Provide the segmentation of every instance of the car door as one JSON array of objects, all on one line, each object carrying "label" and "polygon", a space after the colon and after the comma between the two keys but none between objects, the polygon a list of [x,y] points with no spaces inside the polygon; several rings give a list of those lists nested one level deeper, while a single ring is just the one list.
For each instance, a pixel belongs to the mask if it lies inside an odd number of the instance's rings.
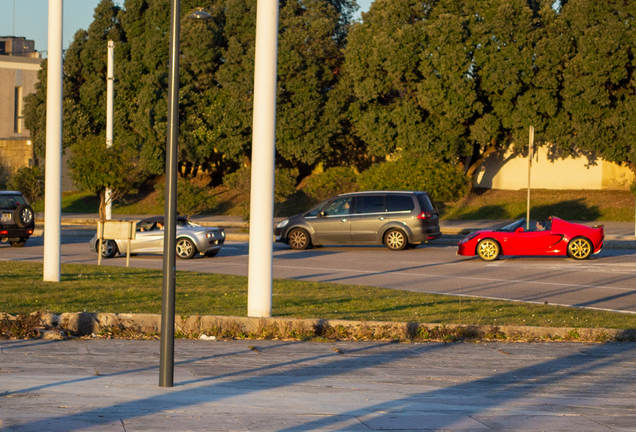
[{"label": "car door", "polygon": [[524,231],[511,233],[509,239],[510,249],[513,255],[540,255],[546,253],[551,247],[560,242],[563,236],[555,233],[550,230],[540,231],[532,230],[528,231]]},{"label": "car door", "polygon": [[136,239],[131,241],[131,253],[144,253],[142,252],[150,253],[150,252],[154,253],[162,251],[163,243],[164,231],[157,228],[156,223],[146,223],[145,225],[143,221],[137,225]]},{"label": "car door", "polygon": [[353,244],[374,243],[378,241],[380,228],[388,221],[388,215],[386,211],[384,194],[371,195],[363,194],[355,197],[353,203],[353,212],[351,215],[351,240]]},{"label": "car door", "polygon": [[342,197],[334,200],[330,203],[320,212],[315,220],[315,232],[317,244],[347,244],[351,242],[350,233],[350,221],[351,197]]}]

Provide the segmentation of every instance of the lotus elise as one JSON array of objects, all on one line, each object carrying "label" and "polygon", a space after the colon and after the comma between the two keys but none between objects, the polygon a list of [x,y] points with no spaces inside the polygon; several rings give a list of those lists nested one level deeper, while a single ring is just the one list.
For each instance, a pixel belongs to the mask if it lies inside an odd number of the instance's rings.
[{"label": "lotus elise", "polygon": [[551,217],[547,220],[531,221],[529,228],[525,218],[499,229],[473,232],[459,242],[457,255],[468,256],[477,256],[486,261],[492,261],[503,255],[532,256],[568,256],[577,260],[582,260],[600,252],[603,246],[604,234],[603,226],[588,227],[581,224],[571,223],[556,217]]}]

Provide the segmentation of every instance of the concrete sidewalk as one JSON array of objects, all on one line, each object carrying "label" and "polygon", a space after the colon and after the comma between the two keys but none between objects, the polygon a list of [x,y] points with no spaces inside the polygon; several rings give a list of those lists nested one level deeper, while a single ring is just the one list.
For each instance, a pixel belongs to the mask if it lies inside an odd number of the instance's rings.
[{"label": "concrete sidewalk", "polygon": [[175,388],[158,388],[159,341],[81,340],[67,341],[0,341],[1,358],[0,430],[5,431],[295,431],[442,430],[485,431],[494,430],[517,431],[539,430],[584,431],[636,430],[636,344],[524,343],[405,344],[378,342],[207,341],[176,340]]}]

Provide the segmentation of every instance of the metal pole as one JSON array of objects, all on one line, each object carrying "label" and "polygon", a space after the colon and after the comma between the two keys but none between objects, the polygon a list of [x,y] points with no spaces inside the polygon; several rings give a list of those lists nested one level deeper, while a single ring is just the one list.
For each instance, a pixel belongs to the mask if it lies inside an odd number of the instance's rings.
[{"label": "metal pole", "polygon": [[61,185],[62,169],[62,79],[63,75],[62,62],[62,34],[63,0],[49,0],[48,35],[47,97],[46,130],[45,218],[43,268],[43,281],[59,282],[61,275]]},{"label": "metal pole", "polygon": [[272,303],[274,184],[274,170],[276,114],[277,62],[278,10],[278,0],[257,0],[257,10],[255,62],[254,101],[252,148],[251,194],[248,287],[248,317],[271,317]]},{"label": "metal pole", "polygon": [[530,230],[530,201],[531,179],[531,171],[533,154],[534,134],[534,127],[530,125],[529,132],[529,139],[528,162],[528,176],[527,199],[527,209],[526,226],[526,230]]},{"label": "metal pole", "polygon": [[173,387],[174,357],[175,284],[175,255],[176,243],[177,173],[179,120],[178,111],[180,31],[180,0],[171,0],[170,43],[169,67],[168,115],[166,155],[165,186],[164,244],[163,259],[163,277],[162,300],[161,333],[160,368],[159,387]]},{"label": "metal pole", "polygon": [[[113,116],[114,94],[114,42],[110,39],[107,46],[107,102],[106,125],[106,145],[109,149],[113,144]],[[112,198],[111,189],[107,188],[105,192],[105,196],[106,206],[105,211],[106,220],[112,220]]]}]

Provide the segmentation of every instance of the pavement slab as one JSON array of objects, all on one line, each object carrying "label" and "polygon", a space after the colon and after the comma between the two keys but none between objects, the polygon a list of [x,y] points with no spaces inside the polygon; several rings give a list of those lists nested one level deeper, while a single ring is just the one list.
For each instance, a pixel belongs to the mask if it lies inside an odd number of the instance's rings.
[{"label": "pavement slab", "polygon": [[0,341],[0,431],[303,431],[307,430],[340,431],[389,430],[412,431],[521,431],[546,430],[575,431],[636,430],[636,383],[634,379],[636,343],[587,344],[575,343],[428,343],[418,344],[375,342],[207,341],[177,340],[175,346],[175,387],[158,388],[159,341],[77,339],[64,341]]}]

